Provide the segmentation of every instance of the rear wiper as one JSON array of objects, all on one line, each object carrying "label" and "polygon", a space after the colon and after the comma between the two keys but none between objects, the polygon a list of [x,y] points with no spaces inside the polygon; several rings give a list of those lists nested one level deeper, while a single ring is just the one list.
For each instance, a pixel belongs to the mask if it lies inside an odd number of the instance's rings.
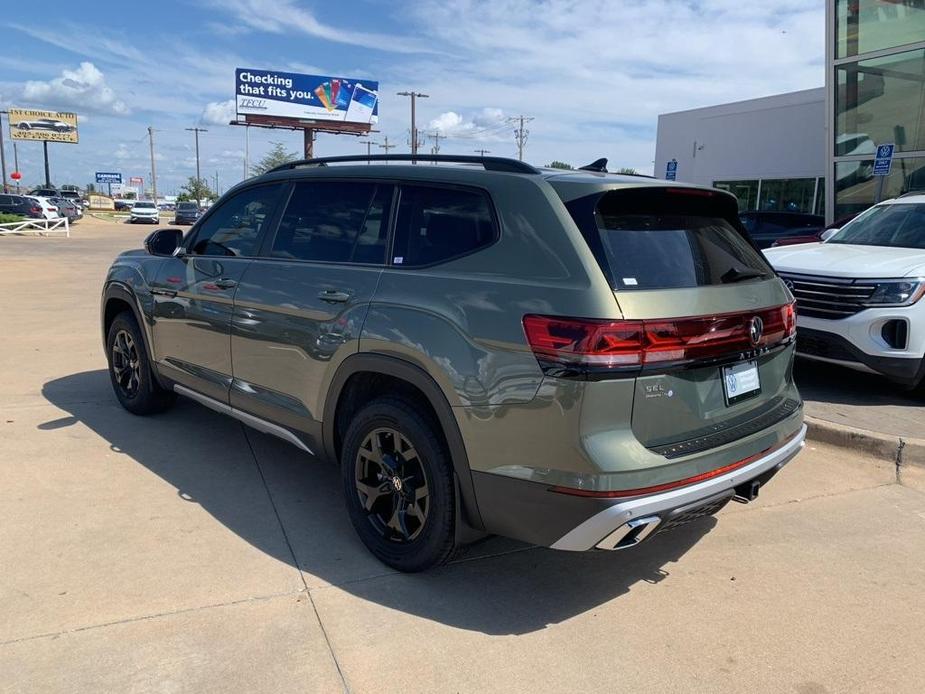
[{"label": "rear wiper", "polygon": [[740,269],[732,267],[720,277],[722,283],[733,283],[751,279],[764,278],[768,277],[767,273],[757,270],[748,268],[744,269]]}]

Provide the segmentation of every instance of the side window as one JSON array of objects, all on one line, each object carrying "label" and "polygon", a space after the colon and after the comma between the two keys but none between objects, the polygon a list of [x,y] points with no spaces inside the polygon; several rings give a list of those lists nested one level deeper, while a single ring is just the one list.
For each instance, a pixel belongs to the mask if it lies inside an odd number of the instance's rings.
[{"label": "side window", "polygon": [[260,235],[272,218],[284,186],[283,182],[270,185],[259,186],[242,191],[222,202],[219,207],[199,226],[189,252],[198,255],[255,256]]},{"label": "side window", "polygon": [[288,205],[282,218],[271,250],[271,257],[313,261],[382,264],[385,260],[388,232],[388,216],[394,186],[360,181],[307,181],[296,184]]},{"label": "side window", "polygon": [[0,206],[6,207],[10,207],[14,205],[14,200],[13,196],[7,195],[0,195]]},{"label": "side window", "polygon": [[460,256],[489,245],[495,240],[495,231],[488,198],[486,193],[448,188],[432,188],[420,186],[409,186],[402,189],[397,221],[395,243],[393,253],[393,264],[404,266],[426,265],[444,261]]}]

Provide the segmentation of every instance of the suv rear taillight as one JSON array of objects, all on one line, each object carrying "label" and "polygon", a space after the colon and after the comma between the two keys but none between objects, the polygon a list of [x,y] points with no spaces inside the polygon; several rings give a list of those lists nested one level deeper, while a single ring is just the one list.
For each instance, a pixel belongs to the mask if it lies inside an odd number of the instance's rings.
[{"label": "suv rear taillight", "polygon": [[527,340],[545,372],[554,375],[566,376],[592,372],[618,372],[686,366],[692,363],[713,361],[763,350],[791,340],[795,332],[795,311],[793,303],[755,311],[704,316],[649,320],[600,320],[530,315],[524,317],[523,322]]}]

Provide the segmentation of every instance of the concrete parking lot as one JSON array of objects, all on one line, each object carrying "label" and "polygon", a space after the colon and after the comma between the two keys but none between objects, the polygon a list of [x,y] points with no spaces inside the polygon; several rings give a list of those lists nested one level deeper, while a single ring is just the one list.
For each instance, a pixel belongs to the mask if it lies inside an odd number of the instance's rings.
[{"label": "concrete parking lot", "polygon": [[[731,505],[715,518],[658,537],[631,553],[567,554],[492,538],[468,548],[455,563],[424,575],[398,575],[370,557],[346,520],[336,471],[275,440],[186,400],[164,415],[142,420],[120,409],[110,391],[98,326],[98,293],[107,264],[118,251],[137,246],[150,229],[88,219],[74,227],[72,238],[0,238],[0,633],[0,692],[281,692],[588,691],[919,692],[925,689],[925,480],[913,470],[900,486],[894,464],[814,443],[750,505]],[[919,400],[879,393],[899,417],[918,424]],[[810,387],[817,400],[841,389],[821,380]]]}]

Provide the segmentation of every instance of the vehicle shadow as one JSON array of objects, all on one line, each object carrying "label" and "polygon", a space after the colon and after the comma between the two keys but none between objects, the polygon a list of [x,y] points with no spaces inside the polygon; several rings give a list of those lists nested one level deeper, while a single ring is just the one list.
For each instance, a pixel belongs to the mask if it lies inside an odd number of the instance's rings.
[{"label": "vehicle shadow", "polygon": [[797,359],[795,363],[794,378],[805,400],[816,400],[829,403],[862,406],[900,406],[921,405],[925,400],[921,391],[908,391],[879,375],[861,372],[837,365],[803,359]]},{"label": "vehicle shadow", "polygon": [[656,537],[631,552],[571,553],[535,548],[501,538],[489,538],[466,548],[451,565],[424,574],[402,575],[377,562],[359,542],[343,508],[341,481],[335,466],[318,461],[287,444],[244,427],[237,422],[183,398],[164,415],[142,418],[127,414],[114,400],[106,370],[78,373],[46,383],[42,391],[47,400],[68,414],[38,425],[44,432],[82,423],[108,442],[112,450],[129,457],[176,489],[176,504],[197,503],[228,530],[263,552],[302,571],[309,589],[331,584],[362,599],[451,626],[489,634],[521,634],[543,629],[595,608],[626,593],[638,582],[656,584],[669,575],[668,564],[677,561],[717,523],[710,517]]}]

